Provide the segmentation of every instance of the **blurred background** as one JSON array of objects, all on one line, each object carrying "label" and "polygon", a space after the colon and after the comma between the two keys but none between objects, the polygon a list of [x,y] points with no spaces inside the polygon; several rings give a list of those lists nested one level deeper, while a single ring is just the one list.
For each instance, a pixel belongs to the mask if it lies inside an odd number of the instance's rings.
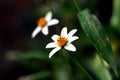
[{"label": "blurred background", "polygon": [[[81,63],[93,78],[95,80],[111,80],[114,78],[113,77],[109,71],[110,70],[109,68],[105,69],[101,68],[101,63],[97,56],[96,55],[96,50],[84,33],[81,28],[79,22],[77,18],[77,9],[74,4],[73,0],[0,0],[0,80],[87,80],[85,76],[79,71],[77,66],[70,60],[61,54],[59,54],[59,52],[52,57],[54,58],[49,59],[48,56],[51,49],[45,49],[46,44],[52,41],[51,39],[50,41],[51,36],[56,33],[59,34],[61,30],[64,26],[67,26],[69,31],[74,28],[78,29],[77,35],[81,38],[75,42],[72,43],[78,48],[76,53],[75,54],[79,56],[79,59]],[[107,34],[110,39],[113,49],[117,57],[117,60],[116,58],[118,68],[120,68],[119,58],[120,48],[120,22],[119,24],[120,18],[120,1],[118,0],[76,0],[79,5],[79,7],[81,11],[87,8],[91,11],[91,13],[96,15],[104,27]],[[33,40],[31,37],[32,31],[36,28],[37,24],[36,23],[39,18],[43,16],[43,18],[48,11],[52,11],[53,13],[53,18],[56,18],[60,20],[60,23],[57,25],[49,27],[49,33],[51,33],[47,36],[45,36],[40,32]],[[95,71],[97,71],[102,71],[99,73]],[[101,75],[100,74],[104,73],[105,74]],[[92,65],[95,64],[97,65]]]}]

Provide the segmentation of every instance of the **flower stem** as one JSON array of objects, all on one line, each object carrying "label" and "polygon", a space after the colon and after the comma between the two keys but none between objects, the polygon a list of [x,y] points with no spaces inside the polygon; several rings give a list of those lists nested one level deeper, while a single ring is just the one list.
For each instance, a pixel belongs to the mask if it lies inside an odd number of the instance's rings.
[{"label": "flower stem", "polygon": [[93,80],[93,79],[82,66],[76,58],[72,55],[68,53],[67,53],[72,61],[77,65],[84,74],[84,76],[85,74],[88,79],[89,80]]},{"label": "flower stem", "polygon": [[76,0],[73,0],[74,3],[78,11],[79,13],[80,11],[80,9]]},{"label": "flower stem", "polygon": [[51,5],[49,0],[47,0],[47,3],[49,7],[52,12],[54,11]]},{"label": "flower stem", "polygon": [[84,72],[84,74],[88,79],[89,80],[93,80],[93,79],[82,66],[79,62],[75,57],[75,56],[71,54],[67,51],[63,49],[62,52],[63,54],[70,58],[73,62],[74,63],[77,65],[82,72],[83,74]]},{"label": "flower stem", "polygon": [[93,79],[87,72],[81,65],[76,58],[72,56],[73,63],[74,61],[76,64],[87,77],[89,80],[93,80]]}]

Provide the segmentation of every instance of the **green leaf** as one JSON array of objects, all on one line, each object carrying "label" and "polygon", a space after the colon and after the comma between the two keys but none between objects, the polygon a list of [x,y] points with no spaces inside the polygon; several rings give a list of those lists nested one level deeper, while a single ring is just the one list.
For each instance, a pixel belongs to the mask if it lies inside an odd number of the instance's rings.
[{"label": "green leaf", "polygon": [[91,60],[88,61],[88,65],[90,65],[87,67],[91,68],[95,75],[96,76],[100,79],[98,80],[112,80],[112,77],[110,73],[108,68],[103,66],[102,64],[103,62],[105,64],[104,60],[102,58],[102,63],[101,61],[100,57],[97,55],[95,55],[95,58]]},{"label": "green leaf", "polygon": [[120,0],[114,0],[113,3],[114,3],[113,6],[113,13],[111,19],[111,26],[113,26],[119,33],[120,31]]},{"label": "green leaf", "polygon": [[30,59],[34,58],[39,59],[48,59],[48,55],[44,52],[42,51],[30,51],[26,52],[20,52],[16,53],[15,58],[18,59]]},{"label": "green leaf", "polygon": [[56,65],[56,63],[60,65],[69,65],[64,61],[62,60],[64,59],[53,57],[51,58],[53,59],[49,59],[48,54],[49,56],[49,52],[45,51],[31,51],[23,52],[15,51],[17,52],[12,51],[8,53],[10,54],[6,56],[7,59],[12,60],[20,60],[25,62],[26,64],[25,59],[27,62],[30,61],[30,62],[28,62],[34,64],[29,60],[32,59],[44,60],[52,63],[55,63]]},{"label": "green leaf", "polygon": [[86,34],[89,38],[90,40],[97,50],[100,57],[102,57],[114,70],[115,72],[116,70],[115,55],[112,50],[111,45],[109,39],[106,34],[101,24],[97,18],[93,15],[90,14],[88,9],[84,10],[83,11],[78,13],[77,16],[78,14],[78,18],[82,28]]},{"label": "green leaf", "polygon": [[38,80],[48,77],[50,77],[51,73],[50,71],[44,71],[31,75],[31,78],[33,78],[33,80]]},{"label": "green leaf", "polygon": [[20,77],[19,80],[42,80],[46,78],[49,78],[51,76],[51,72],[46,70],[47,71],[43,71],[29,75]]}]

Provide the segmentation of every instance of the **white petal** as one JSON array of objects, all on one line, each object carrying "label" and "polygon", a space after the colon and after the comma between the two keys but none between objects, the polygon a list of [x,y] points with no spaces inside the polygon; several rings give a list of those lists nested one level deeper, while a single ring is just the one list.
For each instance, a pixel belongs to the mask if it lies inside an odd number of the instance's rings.
[{"label": "white petal", "polygon": [[61,47],[57,47],[55,48],[50,52],[49,57],[50,58],[58,51],[62,48]]},{"label": "white petal", "polygon": [[32,34],[32,38],[33,38],[40,32],[41,28],[39,27],[35,28],[35,29]]},{"label": "white petal", "polygon": [[52,12],[48,12],[45,17],[46,20],[49,21],[51,20],[52,16]]},{"label": "white petal", "polygon": [[68,37],[68,41],[70,42],[67,43],[70,43],[78,39],[80,37],[76,36],[71,36],[73,37]]},{"label": "white petal", "polygon": [[56,35],[54,35],[51,37],[53,41],[56,41],[59,37],[59,36],[55,34]]},{"label": "white petal", "polygon": [[64,27],[61,31],[61,36],[67,36],[67,27]]},{"label": "white petal", "polygon": [[48,35],[49,31],[48,33],[48,26],[44,26],[42,29],[42,31],[44,35]]},{"label": "white petal", "polygon": [[68,34],[68,37],[72,37],[77,31],[77,29],[75,29],[71,30]]},{"label": "white petal", "polygon": [[46,48],[53,48],[58,46],[54,43],[56,42],[50,42],[52,43],[48,43],[46,46]]},{"label": "white petal", "polygon": [[59,23],[59,20],[55,19],[53,19],[49,21],[47,25],[50,26],[55,25]]},{"label": "white petal", "polygon": [[67,45],[63,47],[66,48],[64,49],[71,51],[76,51],[76,49],[74,45],[70,44]]}]

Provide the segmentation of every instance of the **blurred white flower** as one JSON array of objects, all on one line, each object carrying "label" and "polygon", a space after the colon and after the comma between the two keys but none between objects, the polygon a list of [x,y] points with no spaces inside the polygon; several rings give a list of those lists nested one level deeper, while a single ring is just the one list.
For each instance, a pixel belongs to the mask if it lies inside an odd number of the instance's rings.
[{"label": "blurred white flower", "polygon": [[48,35],[49,31],[48,32],[48,27],[59,23],[59,20],[57,19],[52,19],[52,12],[48,12],[45,17],[41,17],[38,21],[37,23],[37,27],[35,29],[32,34],[32,38],[34,38],[41,30],[44,35]]},{"label": "blurred white flower", "polygon": [[62,48],[66,48],[64,49],[71,51],[76,51],[76,49],[74,45],[70,43],[78,39],[80,37],[76,36],[72,36],[76,33],[77,29],[75,29],[71,30],[67,35],[67,27],[64,27],[61,31],[61,32],[60,36],[56,35],[56,34],[51,37],[54,42],[48,43],[46,46],[46,48],[55,48],[50,52],[49,57],[50,58],[58,51]]}]

